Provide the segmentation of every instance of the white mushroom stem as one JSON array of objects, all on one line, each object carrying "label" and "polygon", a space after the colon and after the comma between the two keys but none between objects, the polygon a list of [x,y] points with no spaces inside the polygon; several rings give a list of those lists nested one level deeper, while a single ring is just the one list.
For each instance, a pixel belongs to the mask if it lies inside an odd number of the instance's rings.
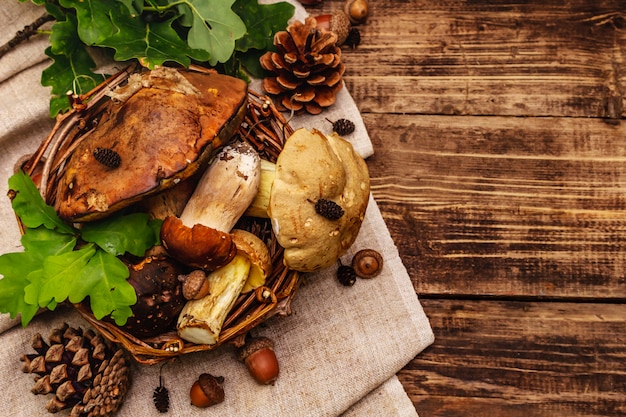
[{"label": "white mushroom stem", "polygon": [[180,216],[181,220],[185,226],[192,227],[197,223],[224,232],[229,232],[233,227],[257,194],[261,177],[260,158],[258,154],[251,145],[246,142],[238,142],[227,146],[219,153],[203,175],[196,188]]},{"label": "white mushroom stem", "polygon": [[214,271],[206,277],[211,292],[200,299],[188,301],[180,314],[178,322],[178,332],[180,337],[191,342],[203,344],[213,344],[218,341],[221,328],[226,317],[240,293],[251,291],[265,283],[265,279],[271,272],[272,266],[269,251],[264,242],[254,234],[243,230],[236,229],[230,232],[237,247],[237,254],[229,264]]},{"label": "white mushroom stem", "polygon": [[260,218],[269,218],[267,210],[268,210],[270,199],[271,187],[274,181],[276,173],[276,165],[273,163],[263,159],[261,159],[260,169],[261,167],[260,182],[257,194],[248,208],[245,213],[247,215]]},{"label": "white mushroom stem", "polygon": [[231,309],[246,282],[251,266],[251,262],[247,256],[238,253],[232,261],[225,266],[210,273],[207,277],[209,281],[211,290],[210,294],[200,299],[188,301],[179,315],[177,326],[179,336],[185,340],[194,343],[211,345],[217,343],[226,316]]}]

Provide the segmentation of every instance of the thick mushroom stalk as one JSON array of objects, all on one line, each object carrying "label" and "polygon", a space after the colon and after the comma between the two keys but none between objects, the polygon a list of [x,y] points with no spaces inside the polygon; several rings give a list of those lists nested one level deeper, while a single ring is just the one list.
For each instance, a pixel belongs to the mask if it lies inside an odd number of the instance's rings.
[{"label": "thick mushroom stalk", "polygon": [[168,253],[182,262],[193,267],[211,271],[224,266],[234,258],[237,249],[229,233],[254,198],[257,193],[260,181],[260,156],[246,141],[227,146],[218,154],[200,180],[179,218],[171,215],[165,219],[161,228],[161,240]]},{"label": "thick mushroom stalk", "polygon": [[271,273],[271,260],[267,246],[255,235],[249,232],[237,229],[232,231],[232,235],[237,247],[237,255],[225,266],[214,271],[207,275],[210,291],[207,295],[199,299],[187,301],[181,312],[177,324],[178,333],[181,338],[194,343],[211,345],[217,343],[225,319],[241,292],[245,290],[251,290],[264,284],[266,277]]},{"label": "thick mushroom stalk", "polygon": [[312,272],[333,265],[339,257],[345,253],[357,237],[368,204],[370,188],[369,175],[365,161],[356,153],[351,144],[336,134],[326,135],[316,130],[310,131],[302,128],[297,130],[287,139],[275,165],[264,162],[261,169],[261,184],[257,195],[246,212],[247,215],[270,218],[278,242],[284,249],[284,262],[291,269],[304,272]]}]

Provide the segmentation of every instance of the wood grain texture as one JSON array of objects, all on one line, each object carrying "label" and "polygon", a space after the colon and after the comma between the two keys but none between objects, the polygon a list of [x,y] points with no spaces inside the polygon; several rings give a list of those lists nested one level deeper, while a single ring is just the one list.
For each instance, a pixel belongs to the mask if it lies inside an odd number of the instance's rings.
[{"label": "wood grain texture", "polygon": [[481,117],[409,116],[365,114],[365,120],[370,129],[376,153],[369,161],[372,190],[418,292],[428,294],[441,294],[533,297],[626,298],[624,275],[626,268],[626,147],[624,141],[626,131],[623,125],[609,125],[598,119]]},{"label": "wood grain texture", "polygon": [[558,0],[513,2],[469,1],[414,1],[372,1],[372,18],[361,28],[363,43],[359,48],[344,54],[347,65],[346,82],[362,111],[377,113],[412,113],[425,114],[601,117],[620,118],[624,111],[624,58],[626,54],[626,17],[622,1],[566,1]]},{"label": "wood grain texture", "polygon": [[533,417],[622,416],[626,414],[626,371],[623,364],[626,358],[626,324],[624,320],[624,307],[620,305],[600,304],[552,303],[434,300],[421,301],[437,337],[436,342],[398,374],[421,416],[428,417],[494,416]]},{"label": "wood grain texture", "polygon": [[[626,131],[624,126],[626,78],[626,4],[621,0],[399,0],[370,0],[371,14],[366,24],[359,27],[363,42],[354,50],[344,48],[345,83],[360,109],[376,151],[368,161],[372,182],[372,191],[433,327],[436,343],[410,362],[398,375],[421,417],[597,417],[626,416]],[[342,8],[343,0],[325,0],[320,6],[308,10],[314,15]]]}]

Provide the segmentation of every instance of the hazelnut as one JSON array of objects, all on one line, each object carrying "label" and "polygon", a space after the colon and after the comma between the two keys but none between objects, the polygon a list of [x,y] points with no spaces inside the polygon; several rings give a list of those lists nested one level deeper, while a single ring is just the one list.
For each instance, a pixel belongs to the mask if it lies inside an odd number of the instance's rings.
[{"label": "hazelnut", "polygon": [[335,33],[337,37],[336,45],[339,46],[343,44],[347,38],[351,27],[351,23],[348,17],[344,11],[337,11],[332,14],[324,14],[315,17],[318,29],[324,29]]},{"label": "hazelnut", "polygon": [[182,288],[183,296],[188,300],[194,300],[202,298],[210,293],[210,284],[204,271],[200,270],[195,270],[186,275],[179,275],[178,280],[182,282]]},{"label": "hazelnut", "polygon": [[249,372],[258,383],[265,385],[274,385],[279,373],[279,364],[274,349],[274,343],[271,339],[264,337],[256,337],[248,340],[245,345],[239,348],[237,352],[237,359],[245,364]]},{"label": "hazelnut", "polygon": [[347,0],[344,7],[344,11],[347,15],[351,23],[356,25],[365,22],[366,19],[369,13],[369,5],[368,0]]},{"label": "hazelnut", "polygon": [[216,377],[207,373],[203,373],[199,377],[193,384],[190,391],[191,404],[197,407],[204,408],[223,402],[225,396],[223,386],[224,378],[221,376]]},{"label": "hazelnut", "polygon": [[378,275],[381,271],[383,267],[383,259],[380,253],[372,249],[364,249],[357,252],[352,259],[352,266],[358,277],[365,278],[372,278]]}]

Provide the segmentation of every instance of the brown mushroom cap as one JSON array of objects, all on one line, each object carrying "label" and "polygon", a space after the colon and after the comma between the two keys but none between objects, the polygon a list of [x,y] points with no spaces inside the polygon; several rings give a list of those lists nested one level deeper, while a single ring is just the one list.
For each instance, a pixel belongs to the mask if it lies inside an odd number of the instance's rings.
[{"label": "brown mushroom cap", "polygon": [[267,277],[272,273],[272,264],[269,249],[263,241],[253,233],[239,229],[233,229],[230,234],[233,241],[237,248],[238,252],[248,257],[251,263],[251,266],[248,278],[241,292],[246,293],[251,291],[264,284]]},{"label": "brown mushroom cap", "polygon": [[[291,269],[306,272],[312,272],[332,265],[353,243],[360,229],[368,203],[370,190],[368,169],[366,163],[354,150],[351,144],[335,134],[327,136],[316,130],[298,129],[288,139],[276,163],[276,175],[272,186],[268,212],[272,220],[272,225],[278,241],[284,249],[284,263]],[[315,202],[322,198],[333,201],[344,209],[344,213],[338,220],[330,220],[317,213],[315,209]]]},{"label": "brown mushroom cap", "polygon": [[[164,190],[189,177],[199,169],[204,167],[219,148],[230,139],[244,117],[247,101],[247,83],[239,79],[215,73],[206,73],[161,68],[131,77],[129,84],[113,95],[117,98],[108,102],[96,129],[84,136],[68,161],[63,175],[59,181],[54,205],[61,218],[73,221],[88,221],[105,216],[157,192]],[[120,156],[121,163],[117,168],[104,165],[93,158],[96,148],[111,149]]]},{"label": "brown mushroom cap", "polygon": [[189,266],[210,271],[217,269],[229,263],[237,253],[237,248],[229,233],[225,232],[200,224],[196,224],[192,227],[185,226],[179,217],[170,216],[165,219],[161,227],[160,235],[163,246],[172,257]]}]

